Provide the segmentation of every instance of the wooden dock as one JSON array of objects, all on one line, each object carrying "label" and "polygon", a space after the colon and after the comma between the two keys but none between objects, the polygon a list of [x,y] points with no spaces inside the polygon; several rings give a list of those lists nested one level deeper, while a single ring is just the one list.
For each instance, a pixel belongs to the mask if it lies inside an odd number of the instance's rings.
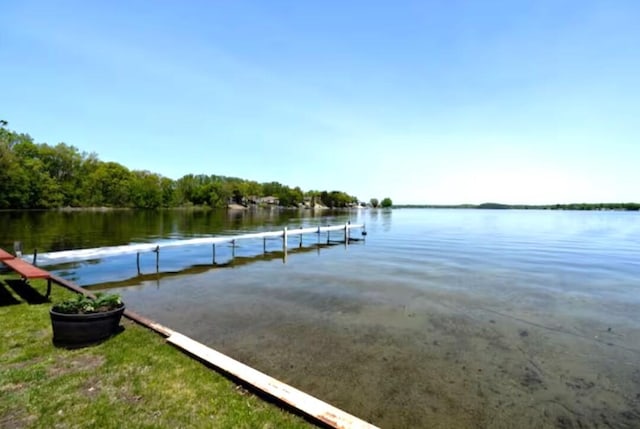
[{"label": "wooden dock", "polygon": [[267,253],[267,240],[274,239],[280,239],[285,258],[289,244],[289,239],[293,237],[299,237],[299,245],[302,246],[302,239],[304,235],[317,235],[317,244],[325,243],[329,244],[338,242],[347,245],[352,241],[360,239],[351,237],[351,230],[362,230],[362,236],[366,235],[365,225],[347,223],[343,225],[325,226],[318,226],[302,228],[291,228],[285,227],[281,230],[241,234],[194,238],[190,239],[151,243],[138,243],[129,245],[61,251],[38,254],[35,250],[32,263],[42,265],[49,265],[67,262],[97,259],[112,256],[127,254],[137,254],[138,272],[140,263],[140,254],[147,252],[156,252],[156,266],[158,266],[161,250],[165,249],[185,246],[206,245],[212,245],[212,263],[216,264],[216,245],[223,244],[232,244],[232,259],[235,255],[236,242],[254,240],[262,240],[263,253]]}]

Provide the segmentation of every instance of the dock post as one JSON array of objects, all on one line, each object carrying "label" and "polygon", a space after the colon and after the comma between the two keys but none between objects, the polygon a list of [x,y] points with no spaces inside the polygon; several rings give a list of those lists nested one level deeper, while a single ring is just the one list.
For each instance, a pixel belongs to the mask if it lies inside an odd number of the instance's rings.
[{"label": "dock post", "polygon": [[22,257],[22,242],[20,241],[14,241],[14,252],[15,256],[19,258]]},{"label": "dock post", "polygon": [[215,265],[216,263],[216,246],[214,242],[212,245],[212,264]]},{"label": "dock post", "polygon": [[263,254],[266,254],[266,237],[263,237]]},{"label": "dock post", "polygon": [[286,263],[287,255],[287,239],[288,237],[287,228],[285,225],[283,232],[283,263]]},{"label": "dock post", "polygon": [[303,244],[303,235],[301,232],[300,235],[299,247],[302,248]]},{"label": "dock post", "polygon": [[140,254],[141,253],[137,252],[137,259],[136,257],[137,265],[137,272],[139,276],[140,274]]},{"label": "dock post", "polygon": [[349,227],[350,221],[347,221],[346,225],[345,223],[344,237],[345,245],[348,245],[349,237]]},{"label": "dock post", "polygon": [[37,248],[34,248],[34,252],[33,257],[32,265],[36,266],[37,265],[36,260],[37,262]]},{"label": "dock post", "polygon": [[285,225],[283,232],[283,251],[286,252],[287,247],[288,229]]},{"label": "dock post", "polygon": [[232,259],[236,258],[235,257],[235,240],[233,240],[231,241],[232,249]]},{"label": "dock post", "polygon": [[156,256],[156,270],[158,273],[159,269],[159,245],[158,245],[155,250]]}]

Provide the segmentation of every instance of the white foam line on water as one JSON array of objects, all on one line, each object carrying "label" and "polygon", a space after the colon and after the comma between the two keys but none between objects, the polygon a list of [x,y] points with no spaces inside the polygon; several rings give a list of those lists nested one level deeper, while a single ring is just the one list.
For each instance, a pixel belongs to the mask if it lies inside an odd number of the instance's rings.
[{"label": "white foam line on water", "polygon": [[[124,245],[85,249],[69,250],[37,254],[37,262],[39,266],[45,266],[60,263],[72,262],[96,259],[112,256],[150,252],[160,249],[185,246],[227,243],[239,240],[266,238],[281,238],[284,234],[284,230],[273,231],[214,237],[202,237],[190,239],[151,243],[139,243]],[[287,236],[336,231],[344,231],[345,225],[340,225],[335,226],[315,227],[292,229],[286,231]],[[364,224],[350,224],[346,226],[349,229],[364,228]],[[29,261],[33,258],[26,255],[22,259]]]}]

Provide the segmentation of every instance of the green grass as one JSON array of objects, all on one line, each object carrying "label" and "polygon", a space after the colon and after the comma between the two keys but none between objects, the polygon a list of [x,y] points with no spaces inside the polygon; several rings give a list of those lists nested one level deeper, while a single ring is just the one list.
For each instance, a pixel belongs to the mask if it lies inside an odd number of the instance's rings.
[{"label": "green grass", "polygon": [[[162,337],[123,318],[124,331],[99,345],[73,350],[54,348],[48,311],[52,303],[26,304],[4,281],[8,276],[0,276],[1,286],[20,302],[9,306],[4,298],[0,305],[0,428],[199,428],[307,428],[312,426],[303,419],[259,398],[167,344]],[[55,302],[73,296],[72,292],[54,284],[51,301]],[[45,282],[31,281],[32,286],[42,294],[46,289]]]}]

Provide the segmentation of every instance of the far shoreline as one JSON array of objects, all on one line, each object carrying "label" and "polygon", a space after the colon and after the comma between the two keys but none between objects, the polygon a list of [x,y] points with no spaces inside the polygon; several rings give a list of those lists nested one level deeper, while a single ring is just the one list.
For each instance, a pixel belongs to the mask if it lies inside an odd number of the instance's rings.
[{"label": "far shoreline", "polygon": [[401,204],[393,205],[393,208],[402,209],[406,208],[413,209],[473,209],[496,210],[555,210],[578,211],[640,211],[640,203],[575,203],[536,205],[519,204],[515,205],[496,203],[484,203],[480,204],[437,205],[423,204]]},{"label": "far shoreline", "polygon": [[151,208],[135,207],[109,207],[105,206],[93,207],[69,207],[71,206],[52,208],[10,208],[0,209],[0,213],[5,212],[94,212],[98,213],[103,212],[139,210],[160,211],[170,210],[185,211],[202,211],[221,210],[230,211],[253,210],[305,210],[315,211],[334,210],[344,211],[369,209],[374,210],[401,209],[461,209],[506,210],[550,210],[573,211],[640,211],[640,203],[570,203],[541,205],[489,203],[475,204],[455,204],[451,205],[443,204],[395,204],[391,207],[384,208],[367,206],[341,207],[328,207],[320,204],[314,207],[304,206],[258,205],[253,204],[246,206],[232,203],[222,207],[214,207],[206,205],[189,205]]}]

